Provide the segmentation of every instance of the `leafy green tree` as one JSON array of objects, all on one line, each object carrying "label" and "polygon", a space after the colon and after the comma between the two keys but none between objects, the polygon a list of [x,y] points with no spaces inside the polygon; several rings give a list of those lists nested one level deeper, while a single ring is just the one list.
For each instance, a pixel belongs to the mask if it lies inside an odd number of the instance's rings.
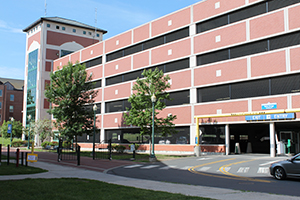
[{"label": "leafy green tree", "polygon": [[48,119],[45,119],[41,120],[37,120],[33,125],[33,129],[34,135],[39,135],[39,140],[40,138],[41,142],[45,142],[43,141],[48,138],[53,137],[52,126],[52,121]]},{"label": "leafy green tree", "polygon": [[12,137],[21,138],[23,130],[23,127],[21,122],[20,121],[16,121],[10,122],[12,121],[5,121],[4,119],[2,126],[0,128],[1,128],[1,132],[2,134],[5,138],[9,138],[11,134],[9,133],[7,133],[8,128],[8,124],[12,124]]},{"label": "leafy green tree", "polygon": [[61,135],[71,139],[75,136],[80,136],[84,133],[88,134],[93,131],[93,111],[90,109],[86,109],[85,105],[94,103],[94,99],[98,92],[92,89],[94,84],[88,81],[92,81],[92,75],[88,76],[87,74],[85,65],[82,65],[78,63],[74,65],[69,62],[68,65],[62,67],[62,69],[59,69],[50,75],[51,81],[45,92],[45,96],[47,97],[49,101],[52,105],[48,112],[53,115],[55,119],[54,124],[58,129]]},{"label": "leafy green tree", "polygon": [[155,112],[154,116],[155,126],[155,133],[160,132],[164,136],[171,134],[176,132],[174,128],[173,120],[176,120],[176,115],[169,115],[164,118],[162,117],[158,118],[159,111],[163,110],[166,106],[165,104],[165,100],[171,100],[168,93],[167,94],[166,89],[170,88],[170,84],[167,82],[171,79],[168,75],[164,76],[164,73],[157,68],[153,72],[150,68],[150,70],[144,70],[142,74],[144,78],[141,79],[137,78],[136,83],[132,89],[133,93],[128,100],[131,104],[131,108],[127,108],[127,112],[123,116],[125,124],[130,125],[137,126],[141,128],[141,134],[151,134],[152,124],[152,105],[151,96],[154,94],[157,100],[155,104]]}]

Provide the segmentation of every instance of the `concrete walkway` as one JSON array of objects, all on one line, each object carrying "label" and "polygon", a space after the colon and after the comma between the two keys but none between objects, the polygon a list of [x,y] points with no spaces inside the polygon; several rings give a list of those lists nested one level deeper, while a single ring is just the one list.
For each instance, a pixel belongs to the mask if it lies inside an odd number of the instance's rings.
[{"label": "concrete walkway", "polygon": [[299,199],[299,197],[286,196],[269,194],[265,193],[251,192],[244,192],[236,190],[218,188],[201,186],[196,186],[181,184],[176,184],[161,182],[146,180],[122,177],[108,174],[98,171],[76,167],[39,161],[35,163],[29,163],[29,167],[30,166],[36,167],[48,170],[48,172],[36,174],[24,175],[20,175],[0,176],[0,180],[16,180],[28,178],[33,178],[31,179],[40,178],[76,178],[89,179],[101,181],[120,185],[136,187],[137,188],[154,190],[155,191],[163,191],[173,193],[178,193],[186,195],[204,197],[216,199],[229,200],[241,200],[239,199],[248,200],[257,199],[272,200]]}]

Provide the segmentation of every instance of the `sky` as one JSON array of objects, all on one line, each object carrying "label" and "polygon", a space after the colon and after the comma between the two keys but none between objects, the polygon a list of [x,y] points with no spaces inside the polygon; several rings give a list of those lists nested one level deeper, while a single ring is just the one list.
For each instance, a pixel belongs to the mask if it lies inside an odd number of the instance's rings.
[{"label": "sky", "polygon": [[[141,25],[173,12],[191,5],[201,0],[45,0],[0,0],[0,77],[5,78],[24,79],[25,57],[26,39],[26,35],[22,30],[40,18],[45,16],[45,1],[46,3],[46,17],[60,17],[75,20],[95,27],[95,15],[97,20],[96,27],[109,31],[104,36],[104,40]],[[97,15],[95,11],[97,9]]]}]

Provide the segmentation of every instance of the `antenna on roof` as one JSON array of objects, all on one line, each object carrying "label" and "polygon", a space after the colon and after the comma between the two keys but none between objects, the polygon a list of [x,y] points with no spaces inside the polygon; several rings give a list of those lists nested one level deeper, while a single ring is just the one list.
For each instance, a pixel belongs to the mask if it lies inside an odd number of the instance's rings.
[{"label": "antenna on roof", "polygon": [[47,5],[46,0],[45,1],[45,6],[44,4],[45,9],[45,13],[44,14],[46,18],[47,12]]},{"label": "antenna on roof", "polygon": [[94,40],[96,36],[97,29],[96,26],[97,28],[97,8],[95,8],[95,27]]}]

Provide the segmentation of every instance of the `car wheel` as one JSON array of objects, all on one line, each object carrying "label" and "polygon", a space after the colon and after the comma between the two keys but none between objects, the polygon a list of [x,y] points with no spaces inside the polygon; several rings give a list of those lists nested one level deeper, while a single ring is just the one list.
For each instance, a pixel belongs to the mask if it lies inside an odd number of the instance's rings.
[{"label": "car wheel", "polygon": [[281,167],[277,167],[276,169],[275,167],[274,173],[274,177],[279,180],[282,180],[286,178],[286,174],[284,169]]}]

